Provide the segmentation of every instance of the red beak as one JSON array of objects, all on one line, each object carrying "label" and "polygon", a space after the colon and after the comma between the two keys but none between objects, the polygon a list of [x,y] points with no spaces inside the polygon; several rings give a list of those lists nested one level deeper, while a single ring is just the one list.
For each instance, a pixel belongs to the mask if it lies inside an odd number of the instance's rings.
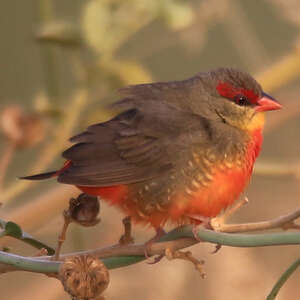
[{"label": "red beak", "polygon": [[257,105],[255,108],[255,109],[257,112],[261,112],[273,110],[277,110],[282,108],[282,105],[275,100],[274,98],[267,94],[263,92],[262,95],[262,97],[257,101]]}]

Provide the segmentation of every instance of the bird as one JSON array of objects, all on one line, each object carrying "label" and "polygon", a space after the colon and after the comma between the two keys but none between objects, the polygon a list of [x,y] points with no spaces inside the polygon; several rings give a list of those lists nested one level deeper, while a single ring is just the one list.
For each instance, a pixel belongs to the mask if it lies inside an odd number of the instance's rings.
[{"label": "bird", "polygon": [[137,224],[149,225],[158,230],[168,222],[181,225],[195,223],[202,218],[214,218],[237,200],[251,179],[254,163],[261,150],[263,138],[262,131],[264,126],[265,112],[279,109],[283,106],[264,91],[258,82],[248,73],[232,68],[223,67],[206,72],[201,72],[192,77],[180,81],[158,82],[127,86],[119,90],[120,99],[111,106],[121,112],[108,121],[89,126],[86,130],[69,139],[74,144],[62,153],[65,162],[60,170],[26,177],[22,179],[39,180],[56,177],[58,182],[77,186],[82,192],[99,197],[110,204],[119,208]]}]

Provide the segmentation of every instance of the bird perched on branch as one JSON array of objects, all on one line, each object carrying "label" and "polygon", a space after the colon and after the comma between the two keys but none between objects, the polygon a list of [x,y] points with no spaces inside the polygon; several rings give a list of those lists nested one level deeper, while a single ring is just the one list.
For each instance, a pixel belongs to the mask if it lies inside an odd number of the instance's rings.
[{"label": "bird perched on branch", "polygon": [[123,111],[109,121],[90,126],[83,132],[69,139],[74,145],[61,154],[66,160],[65,165],[60,170],[23,178],[34,180],[56,177],[59,182],[76,186],[85,193],[99,196],[104,200],[119,208],[136,223],[151,224],[156,230],[169,221],[179,224],[194,223],[202,217],[212,218],[237,200],[249,181],[252,173],[254,162],[260,151],[262,142],[262,131],[264,124],[264,112],[282,108],[275,99],[263,92],[261,86],[248,74],[232,68],[221,68],[208,72],[199,73],[188,80],[135,85],[120,89],[121,100],[113,105]]}]

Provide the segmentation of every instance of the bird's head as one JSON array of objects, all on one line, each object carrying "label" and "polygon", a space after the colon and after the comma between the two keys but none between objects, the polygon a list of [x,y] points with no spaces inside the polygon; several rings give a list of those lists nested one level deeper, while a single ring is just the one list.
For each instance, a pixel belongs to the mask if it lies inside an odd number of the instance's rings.
[{"label": "bird's head", "polygon": [[209,72],[207,78],[205,75],[203,79],[206,81],[206,77],[210,83],[208,92],[212,101],[209,101],[209,109],[215,114],[224,122],[232,126],[251,131],[263,126],[264,120],[264,112],[272,110],[277,110],[281,108],[281,105],[273,98],[264,92],[256,80],[247,73],[231,68],[222,68]]}]

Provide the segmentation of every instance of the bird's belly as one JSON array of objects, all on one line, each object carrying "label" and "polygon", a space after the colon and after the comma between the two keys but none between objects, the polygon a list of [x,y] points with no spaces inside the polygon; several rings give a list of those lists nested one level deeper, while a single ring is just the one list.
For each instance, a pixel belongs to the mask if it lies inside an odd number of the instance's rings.
[{"label": "bird's belly", "polygon": [[[111,204],[118,206],[137,223],[151,224],[155,227],[159,227],[168,221],[179,224],[189,222],[189,216],[194,215],[208,217],[215,217],[220,211],[233,203],[241,194],[249,180],[251,173],[247,172],[243,168],[216,170],[212,179],[210,182],[193,189],[184,181],[170,187],[170,179],[162,185],[161,178],[156,181],[127,185],[123,185],[107,187],[90,187],[78,186],[82,191],[86,193],[99,196]],[[156,192],[151,189],[157,187]]]},{"label": "bird's belly", "polygon": [[178,193],[171,205],[170,212],[170,218],[174,221],[181,219],[185,219],[185,216],[194,215],[209,217],[214,217],[220,213],[224,209],[238,199],[240,195],[243,191],[249,180],[250,174],[240,167],[236,169],[229,169],[225,171],[217,171],[213,177],[212,181],[205,187],[200,187],[193,191],[190,189],[183,188],[183,191]]},{"label": "bird's belly", "polygon": [[[243,191],[249,180],[251,173],[243,168],[234,168],[236,169],[216,170],[212,179],[206,186],[200,185],[192,190],[185,182],[179,183],[174,187],[171,195],[167,192],[171,190],[171,187],[165,186],[162,192],[156,197],[150,198],[146,198],[141,201],[134,202],[129,198],[124,203],[128,213],[138,222],[150,223],[155,227],[162,226],[165,222],[170,221],[177,224],[191,223],[190,215],[209,217],[214,217],[238,199],[240,195]],[[148,210],[150,202],[152,204]]]}]

